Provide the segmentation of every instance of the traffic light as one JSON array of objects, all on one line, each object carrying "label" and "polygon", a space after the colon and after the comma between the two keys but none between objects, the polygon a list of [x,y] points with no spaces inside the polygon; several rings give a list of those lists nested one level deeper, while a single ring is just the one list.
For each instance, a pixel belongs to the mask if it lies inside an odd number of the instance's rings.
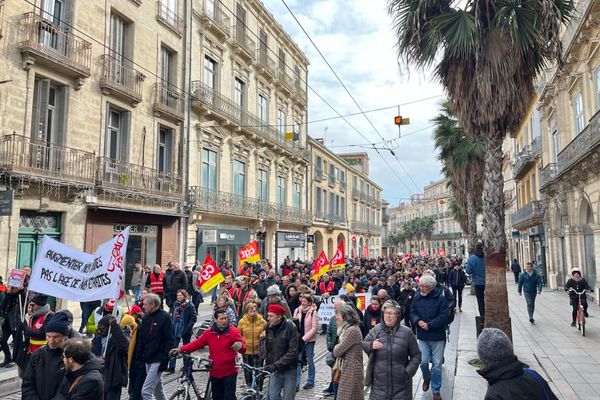
[{"label": "traffic light", "polygon": [[397,125],[409,125],[410,123],[410,118],[408,118],[400,116],[395,116],[394,119],[394,123]]}]

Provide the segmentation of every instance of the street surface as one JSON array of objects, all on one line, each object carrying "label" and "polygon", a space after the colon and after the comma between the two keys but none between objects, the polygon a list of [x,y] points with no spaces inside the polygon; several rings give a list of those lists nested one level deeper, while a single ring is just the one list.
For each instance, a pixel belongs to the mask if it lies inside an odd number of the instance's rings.
[{"label": "street surface", "polygon": [[[518,296],[512,275],[507,275],[515,354],[524,362],[541,374],[547,381],[560,400],[594,400],[600,398],[600,309],[596,304],[590,303],[589,311],[590,317],[587,322],[586,337],[582,337],[575,328],[570,327],[570,308],[567,294],[561,291],[544,291],[537,299],[534,326],[529,323],[524,298]],[[441,394],[443,399],[466,400],[483,399],[487,385],[485,381],[468,362],[477,358],[475,332],[476,301],[467,287],[464,292],[463,313],[459,313],[451,327],[450,339],[445,352],[444,377]],[[325,335],[319,335],[315,349],[316,373],[315,388],[308,390],[299,389],[296,398],[300,400],[312,400],[325,398],[322,391],[328,384],[331,370],[325,365]],[[428,400],[432,398],[431,391],[423,393],[421,389],[422,380],[420,370],[413,380],[413,388],[414,398],[418,400]],[[163,376],[168,397],[177,387],[177,374]],[[202,391],[206,382],[206,374],[198,373],[195,377]],[[242,373],[238,378],[238,394],[242,394],[245,387]],[[20,392],[1,397],[7,400],[21,400]],[[125,388],[122,399],[129,399]],[[304,373],[301,387],[307,377]],[[203,350],[198,355],[207,353]],[[365,364],[368,357],[364,357]]]}]

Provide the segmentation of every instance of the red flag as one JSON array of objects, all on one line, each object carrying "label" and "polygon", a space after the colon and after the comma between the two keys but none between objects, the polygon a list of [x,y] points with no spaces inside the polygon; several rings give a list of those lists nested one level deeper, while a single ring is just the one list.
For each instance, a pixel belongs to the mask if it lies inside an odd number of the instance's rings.
[{"label": "red flag", "polygon": [[260,257],[257,240],[252,242],[245,246],[241,248],[239,252],[240,266],[240,272],[243,265],[247,262],[251,264],[255,263],[260,261]]},{"label": "red flag", "polygon": [[314,260],[311,271],[311,279],[316,281],[323,275],[329,271],[330,265],[326,255],[323,250],[318,257]]},{"label": "red flag", "polygon": [[345,242],[341,241],[339,242],[338,248],[332,259],[330,261],[331,270],[342,269],[346,268],[345,267],[345,266],[344,243]]},{"label": "red flag", "polygon": [[216,286],[224,280],[223,274],[209,255],[207,255],[204,262],[200,275],[197,281],[197,286],[206,293]]},{"label": "red flag", "polygon": [[369,258],[369,251],[368,246],[364,245],[366,246],[363,246],[363,257],[368,258]]},{"label": "red flag", "polygon": [[439,249],[438,247],[438,255],[441,257],[446,257],[446,254],[445,249],[440,247]]}]

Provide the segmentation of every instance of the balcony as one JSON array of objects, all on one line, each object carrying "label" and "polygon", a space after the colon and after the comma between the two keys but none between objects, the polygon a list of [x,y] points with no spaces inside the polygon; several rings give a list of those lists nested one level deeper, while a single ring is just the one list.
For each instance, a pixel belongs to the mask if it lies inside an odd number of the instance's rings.
[{"label": "balcony", "polygon": [[539,137],[534,138],[531,145],[531,151],[534,158],[537,159],[541,157],[542,153],[542,140],[541,136],[537,136]]},{"label": "balcony", "polygon": [[316,167],[315,168],[315,180],[320,181],[324,180],[325,178],[324,173],[322,169],[323,168],[318,166]]},{"label": "balcony", "polygon": [[362,191],[360,193],[360,201],[367,202],[368,196],[366,192]]},{"label": "balcony", "polygon": [[23,69],[28,70],[36,63],[48,67],[54,71],[64,74],[75,80],[75,90],[81,89],[84,79],[89,78],[91,74],[92,50],[92,44],[68,31],[63,27],[54,24],[33,13],[27,13],[23,15],[18,35],[18,45],[23,61]]},{"label": "balcony", "polygon": [[353,187],[352,190],[352,198],[355,199],[359,199],[360,195],[360,191],[356,188]]},{"label": "balcony", "polygon": [[97,162],[97,186],[119,189],[123,191],[162,195],[172,197],[182,197],[182,177],[170,172],[166,172],[105,157],[98,157]]},{"label": "balcony", "polygon": [[372,234],[377,235],[377,234],[381,234],[381,229],[382,229],[381,225],[358,221],[353,220],[351,226],[353,231]]},{"label": "balcony", "polygon": [[553,182],[555,177],[557,176],[557,171],[558,171],[556,163],[550,163],[547,165],[541,170],[540,177],[540,189],[542,190],[543,189]]},{"label": "balcony", "polygon": [[53,182],[66,185],[76,183],[90,186],[94,186],[96,168],[95,163],[95,154],[89,152],[45,142],[34,141],[24,136],[13,134],[0,137],[0,170],[7,171],[9,175],[25,177],[35,180]]},{"label": "balcony", "polygon": [[533,164],[534,162],[534,158],[533,154],[529,145],[527,145],[521,150],[517,156],[513,165],[513,175],[515,179],[521,179]]},{"label": "balcony", "polygon": [[241,56],[245,57],[247,61],[253,61],[256,55],[256,44],[249,36],[244,26],[238,25],[234,27],[234,51]]},{"label": "balcony", "polygon": [[347,189],[347,182],[345,181],[340,181],[340,190],[341,192],[345,192]]},{"label": "balcony", "polygon": [[573,43],[576,36],[581,33],[583,23],[587,14],[591,7],[595,2],[591,0],[579,0],[576,4],[573,13],[572,12],[573,17],[570,22],[561,39],[562,44],[563,54],[571,54],[570,48]]},{"label": "balcony", "polygon": [[185,28],[185,23],[183,19],[178,16],[177,10],[173,10],[169,8],[167,2],[159,0],[156,4],[157,4],[157,13],[156,20],[160,23],[175,34],[181,38],[183,36]]},{"label": "balcony", "polygon": [[231,21],[224,11],[220,2],[212,2],[204,1],[204,6],[201,17],[201,23],[204,29],[213,33],[222,38],[227,38],[230,34]]},{"label": "balcony", "polygon": [[334,226],[339,226],[346,225],[346,220],[344,216],[334,214],[331,214],[327,215],[326,219],[329,225]]},{"label": "balcony", "polygon": [[307,92],[304,86],[303,82],[300,81],[300,79],[296,78],[294,87],[295,89],[295,93],[297,97],[303,104],[307,104]]},{"label": "balcony", "polygon": [[279,69],[277,75],[278,81],[280,88],[287,90],[288,94],[291,95],[294,93],[294,83],[292,78],[288,73],[288,72],[283,69]]},{"label": "balcony", "polygon": [[434,233],[431,235],[431,239],[434,240],[450,240],[459,239],[463,236],[463,232],[437,232],[439,233]]},{"label": "balcony", "polygon": [[543,220],[544,210],[543,205],[540,201],[534,200],[519,209],[514,213],[510,216],[511,222],[512,227],[519,230],[522,230],[541,224]]},{"label": "balcony", "polygon": [[197,111],[214,115],[223,120],[224,124],[234,125],[242,128],[250,134],[266,141],[277,148],[288,152],[293,155],[305,160],[310,160],[310,152],[306,149],[300,147],[298,142],[291,140],[286,140],[282,134],[276,129],[267,125],[259,118],[253,114],[247,111],[217,91],[198,81],[192,82],[192,105]]},{"label": "balcony", "polygon": [[103,67],[102,76],[100,80],[99,85],[104,95],[112,95],[129,102],[134,106],[138,105],[142,100],[142,87],[145,79],[145,75],[131,67],[124,65],[123,62],[110,55],[103,55],[102,58]]},{"label": "balcony", "polygon": [[156,83],[154,86],[154,94],[153,111],[156,116],[172,120],[177,123],[183,122],[185,113],[184,106],[184,93],[170,84],[162,83]]},{"label": "balcony", "polygon": [[561,175],[565,172],[571,169],[578,163],[596,151],[600,144],[600,132],[598,132],[598,127],[600,123],[600,112],[597,112],[592,118],[589,123],[580,134],[575,137],[558,155],[558,168],[557,175]]},{"label": "balcony", "polygon": [[331,187],[335,187],[336,183],[336,179],[335,174],[330,172],[328,175],[328,185]]},{"label": "balcony", "polygon": [[268,50],[265,48],[259,48],[257,53],[258,65],[257,72],[267,77],[272,79],[277,77],[277,69],[275,61],[268,54]]},{"label": "balcony", "polygon": [[212,213],[220,215],[228,215],[232,216],[292,223],[309,226],[312,222],[311,215],[305,210],[269,202],[261,201],[257,199],[225,192],[216,191],[210,191],[200,187],[194,186],[189,189],[188,195],[190,203],[195,210],[199,211]]},{"label": "balcony", "polygon": [[390,221],[390,217],[389,213],[385,212],[383,212],[382,215],[382,223],[389,223]]}]

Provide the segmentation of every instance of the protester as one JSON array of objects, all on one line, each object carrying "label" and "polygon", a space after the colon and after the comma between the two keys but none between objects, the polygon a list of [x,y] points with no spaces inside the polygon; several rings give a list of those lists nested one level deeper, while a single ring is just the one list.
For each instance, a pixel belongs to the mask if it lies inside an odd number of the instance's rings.
[{"label": "protester", "polygon": [[[420,291],[415,297],[411,305],[411,323],[416,326],[417,332],[418,344],[422,354],[421,369],[423,376],[423,392],[428,391],[431,385],[434,400],[441,400],[440,390],[442,383],[442,364],[446,338],[446,326],[449,314],[449,304],[441,289],[436,288],[437,284],[435,278],[424,274],[420,280]],[[429,363],[433,365],[429,369]]]},{"label": "protester", "polygon": [[190,297],[189,299],[193,305],[196,310],[197,310],[200,303],[203,302],[203,298],[200,287],[198,285],[198,279],[200,279],[200,270],[193,270],[191,265],[186,265],[184,271],[186,275],[188,286],[186,289]]},{"label": "protester", "polygon": [[20,377],[22,377],[32,353],[46,344],[46,327],[53,315],[48,304],[48,297],[44,295],[35,295],[32,299],[28,307],[29,320],[26,322],[18,322],[19,329],[16,336],[23,335],[24,341],[15,347],[15,359],[18,366],[18,372]]},{"label": "protester", "polygon": [[184,271],[181,270],[179,263],[171,263],[170,274],[165,275],[164,285],[164,289],[165,301],[167,305],[172,311],[173,305],[175,303],[177,291],[181,289],[187,289],[188,284],[187,281],[187,277]]},{"label": "protester", "polygon": [[462,293],[464,288],[466,284],[466,274],[464,271],[460,262],[457,262],[454,267],[449,273],[448,277],[448,281],[451,287],[454,298],[457,302],[459,312],[462,312]]},{"label": "protester", "polygon": [[249,285],[248,281],[248,277],[244,276],[239,276],[236,280],[238,281],[239,287],[235,287],[231,289],[229,293],[235,302],[236,309],[235,310],[238,318],[242,318],[244,310],[243,305],[250,299],[257,296],[256,292]]},{"label": "protester", "polygon": [[161,309],[161,300],[159,296],[155,294],[148,294],[144,299],[143,310],[145,315],[142,319],[142,324],[137,333],[136,344],[136,352],[140,351],[140,359],[145,365],[147,374],[142,389],[142,398],[145,400],[150,400],[154,397],[159,400],[165,400],[165,395],[162,383],[162,373],[166,370],[169,359],[169,350],[175,346],[175,341],[172,322],[169,314]]},{"label": "protester", "polygon": [[92,353],[99,358],[104,360],[103,376],[104,380],[104,400],[119,400],[121,397],[122,388],[127,386],[128,373],[127,366],[127,359],[129,344],[129,340],[125,335],[114,317],[107,315],[102,318],[98,323],[98,331],[92,342]]},{"label": "protester", "polygon": [[61,384],[59,392],[65,400],[98,400],[104,398],[104,383],[102,374],[103,366],[103,361],[92,354],[90,342],[82,338],[75,338],[66,340],[64,348],[64,357],[65,375]]},{"label": "protester", "polygon": [[553,393],[547,382],[535,371],[530,369],[514,355],[513,346],[507,335],[499,329],[493,328],[484,328],[479,337],[477,343],[477,350],[479,358],[483,364],[483,368],[477,371],[481,376],[487,380],[489,385],[485,396],[485,400],[558,400],[557,396]]},{"label": "protester", "polygon": [[63,355],[62,344],[67,340],[69,332],[69,327],[67,315],[63,313],[57,313],[48,323],[46,327],[46,336],[47,344],[33,353],[24,373],[21,388],[22,399],[51,400],[57,394],[65,372],[65,367],[63,361]]},{"label": "protester", "polygon": [[[90,317],[94,312],[97,308],[101,306],[101,300],[93,300],[95,301],[81,302],[80,303],[81,315],[82,321],[81,319],[81,324],[79,329],[79,333],[84,333],[84,329]],[[89,334],[93,334],[91,331]]]},{"label": "protester", "polygon": [[[581,275],[581,270],[576,267],[571,270],[571,277],[565,285],[564,290],[568,291],[571,307],[572,305],[572,320],[571,327],[576,327],[576,321],[579,305],[580,296],[576,293],[569,290],[572,289],[577,292],[590,291],[592,290],[588,283]],[[583,307],[583,312],[585,317],[588,318],[588,305],[586,295],[581,295],[581,303]]]},{"label": "protester", "polygon": [[303,389],[310,389],[314,387],[315,379],[314,349],[318,331],[318,322],[319,318],[317,312],[317,308],[314,303],[312,294],[305,293],[300,296],[300,305],[294,314],[294,318],[299,321],[299,343],[298,364],[296,375],[296,391],[298,391],[300,386],[303,360],[305,359],[308,367],[308,376]]},{"label": "protester", "polygon": [[[186,290],[181,289],[177,291],[176,301],[173,305],[173,309],[171,314],[173,323],[174,333],[176,345],[182,342],[184,345],[190,342],[193,332],[193,328],[197,318],[196,310],[192,303],[188,300],[188,294]],[[172,358],[166,371],[168,373],[173,373],[175,369],[176,360]]]},{"label": "protester", "polygon": [[145,283],[144,270],[141,264],[138,262],[134,264],[130,284],[131,289],[135,300],[139,298],[142,287],[142,283]]},{"label": "protester", "polygon": [[421,353],[415,337],[410,328],[401,325],[402,308],[396,301],[388,301],[383,306],[383,321],[370,330],[367,336],[363,341],[363,349],[369,356],[365,379],[365,386],[371,386],[370,396],[371,400],[387,399],[392,400],[405,400],[412,399],[412,379],[419,367],[421,360]]},{"label": "protester", "polygon": [[511,269],[514,275],[515,280],[515,284],[519,284],[518,283],[519,276],[521,272],[521,267],[517,259],[516,258],[512,261],[511,265]]},{"label": "protester", "polygon": [[[260,339],[267,324],[263,317],[257,312],[257,304],[252,301],[245,304],[245,311],[243,316],[240,320],[237,327],[245,341],[247,345],[246,351],[243,355],[243,361],[248,364],[254,367],[258,367],[262,366],[260,354]],[[252,382],[252,374],[248,371],[245,370],[245,381],[247,386],[250,386]],[[259,382],[259,387],[261,387],[262,382]]]},{"label": "protester", "polygon": [[213,362],[213,366],[209,372],[212,392],[212,398],[216,400],[235,400],[235,395],[237,375],[236,360],[237,354],[246,352],[246,343],[238,330],[228,322],[227,316],[224,310],[219,309],[214,312],[214,322],[210,329],[205,330],[200,337],[189,343],[172,350],[170,353],[171,357],[176,356],[180,353],[190,353],[208,346],[209,350],[209,357]]},{"label": "protester", "polygon": [[[338,342],[337,327],[336,315],[335,314],[330,317],[329,323],[327,326],[326,339],[327,349],[330,354],[331,363],[328,362],[328,366],[332,369],[336,358],[333,357],[333,350],[335,346]],[[337,383],[334,383],[332,378],[327,388],[323,391],[326,396],[335,395],[337,388]],[[345,304],[345,301],[338,297],[334,302],[334,312],[338,309],[340,305]]]},{"label": "protester", "polygon": [[57,317],[59,315],[57,314],[62,314],[66,315],[68,323],[69,328],[68,339],[82,337],[82,334],[78,332],[78,331],[74,329],[73,324],[74,317],[71,311],[66,309],[62,310],[57,311],[53,317],[53,319]]},{"label": "protester", "polygon": [[141,358],[141,351],[136,351],[137,332],[142,324],[143,313],[140,307],[137,304],[132,306],[131,310],[127,313],[133,317],[136,324],[131,334],[128,352],[128,357],[129,383],[128,388],[129,400],[140,400],[142,399],[141,395],[142,387],[146,378],[146,367],[144,362]]},{"label": "protester", "polygon": [[164,298],[165,276],[160,265],[156,264],[153,269],[152,273],[149,274],[146,283],[146,287],[150,288],[150,292],[159,295],[161,299],[161,305]]},{"label": "protester", "polygon": [[268,305],[267,312],[268,326],[266,330],[266,336],[265,347],[266,351],[265,362],[265,370],[272,373],[269,384],[268,393],[268,400],[293,400],[295,397],[295,391],[296,371],[298,359],[298,331],[294,323],[285,316],[288,311],[280,304],[273,303]]},{"label": "protester", "polygon": [[286,287],[284,294],[284,298],[288,305],[290,309],[291,314],[293,315],[300,304],[300,294],[298,288],[295,284],[291,284]]},{"label": "protester", "polygon": [[368,307],[366,308],[362,322],[363,336],[364,336],[374,327],[381,322],[382,315],[381,314],[381,309],[382,303],[380,298],[376,295],[371,297],[371,301]]},{"label": "protester", "polygon": [[277,304],[281,306],[285,309],[285,316],[290,319],[292,316],[291,312],[287,303],[283,298],[281,289],[276,285],[270,285],[267,290],[266,297],[261,301],[260,311],[264,318],[267,319],[268,310],[268,306],[272,304]]},{"label": "protester", "polygon": [[337,400],[360,400],[364,399],[363,390],[363,383],[364,379],[363,370],[362,334],[358,315],[353,307],[349,304],[341,304],[336,311],[336,317],[338,336],[339,339],[333,350],[333,355],[335,358],[334,369],[334,383],[336,383],[336,369],[339,369],[339,374],[338,389],[336,395]]},{"label": "protester", "polygon": [[224,310],[226,313],[228,319],[228,323],[233,326],[237,326],[237,317],[235,311],[235,306],[230,302],[230,298],[227,295],[223,294],[218,296],[215,304],[214,311],[219,310]]},{"label": "protester", "polygon": [[0,315],[3,319],[1,326],[0,346],[4,355],[4,359],[0,366],[0,368],[5,368],[13,366],[14,362],[8,342],[12,335],[13,343],[13,348],[16,349],[20,346],[21,335],[17,335],[17,332],[20,326],[21,312],[21,307],[24,301],[25,293],[23,289],[12,287],[8,287],[7,292],[0,306]]},{"label": "protester", "polygon": [[472,276],[472,283],[474,287],[476,297],[480,316],[485,317],[485,311],[485,260],[482,242],[478,242],[476,245],[475,252],[468,259],[466,273]]},{"label": "protester", "polygon": [[410,310],[412,302],[416,294],[415,290],[412,286],[411,281],[407,280],[403,283],[403,288],[400,292],[398,298],[398,302],[402,307],[404,319],[404,323],[407,327],[411,328],[413,332],[416,332],[416,328],[412,324],[410,321]]},{"label": "protester", "polygon": [[525,294],[525,298],[527,306],[527,310],[529,318],[529,323],[534,324],[534,316],[536,295],[541,294],[543,284],[541,277],[533,267],[532,263],[528,262],[525,267],[525,271],[520,274],[517,287],[519,295],[523,295],[523,291]]}]

